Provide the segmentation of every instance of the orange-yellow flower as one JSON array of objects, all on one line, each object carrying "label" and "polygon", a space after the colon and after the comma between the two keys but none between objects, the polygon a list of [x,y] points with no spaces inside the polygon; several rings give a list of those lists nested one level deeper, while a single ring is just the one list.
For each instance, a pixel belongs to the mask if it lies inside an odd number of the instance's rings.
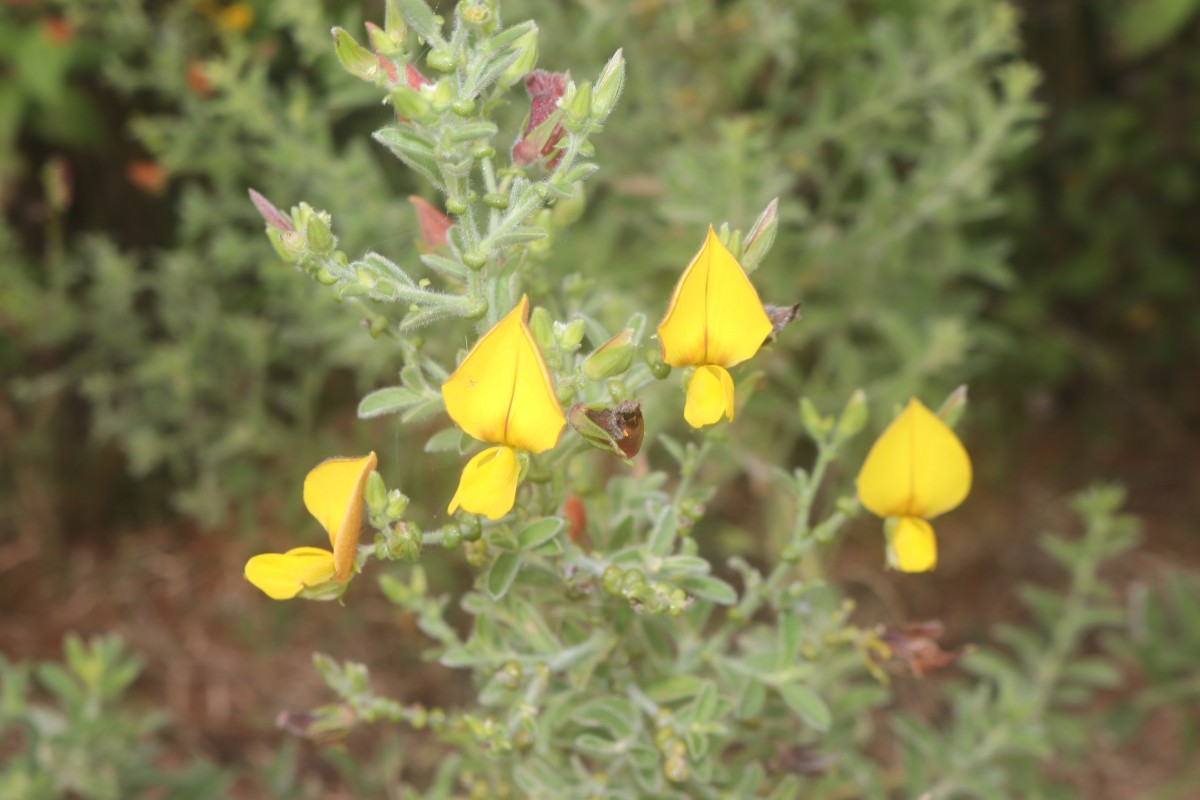
[{"label": "orange-yellow flower", "polygon": [[348,580],[353,567],[363,514],[364,496],[367,479],[378,463],[377,455],[373,452],[361,458],[335,458],[326,460],[309,472],[304,481],[303,496],[305,506],[329,534],[332,551],[311,547],[294,548],[286,553],[259,554],[250,559],[245,566],[245,578],[271,597],[278,600],[294,598],[306,590],[330,583],[343,584]]},{"label": "orange-yellow flower", "polygon": [[772,331],[772,325],[753,285],[734,256],[719,239],[710,224],[706,240],[677,283],[664,318],[658,327],[663,361],[674,367],[696,367],[688,383],[684,415],[690,425],[699,428],[716,423],[723,416],[732,421],[734,417],[734,384],[727,369],[754,356]]},{"label": "orange-yellow flower", "polygon": [[540,453],[555,447],[566,421],[556,396],[548,369],[527,325],[530,304],[524,295],[516,307],[478,341],[441,389],[447,413],[461,429],[479,441],[496,445],[474,456],[464,468],[457,491],[449,505],[450,514],[460,508],[496,520],[512,510],[521,471],[516,450]]},{"label": "orange-yellow flower", "polygon": [[873,445],[857,478],[857,492],[862,505],[877,516],[888,520],[889,562],[897,569],[907,572],[921,572],[933,569],[937,561],[936,537],[928,520],[956,508],[968,495],[972,479],[972,466],[967,452],[953,431],[915,397]]}]

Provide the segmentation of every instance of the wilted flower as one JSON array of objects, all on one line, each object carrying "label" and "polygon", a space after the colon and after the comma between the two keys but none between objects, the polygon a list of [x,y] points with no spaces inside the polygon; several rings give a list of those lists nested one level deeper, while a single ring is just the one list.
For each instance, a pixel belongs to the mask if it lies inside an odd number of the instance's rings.
[{"label": "wilted flower", "polygon": [[[563,73],[555,73],[542,70],[535,70],[525,77],[525,85],[531,101],[530,111],[521,136],[513,146],[511,153],[513,164],[517,166],[527,166],[551,155],[565,132],[560,123],[563,115],[557,104],[565,92],[568,76]],[[558,156],[554,156],[547,165],[551,169],[555,166]]]},{"label": "wilted flower", "polygon": [[705,242],[677,283],[666,313],[658,328],[663,362],[673,367],[695,366],[695,371],[689,381],[684,416],[690,425],[699,428],[718,422],[722,416],[734,419],[734,384],[727,369],[752,357],[772,332],[773,326],[755,289],[733,255],[720,240],[710,224]]},{"label": "wilted flower", "polygon": [[556,446],[565,421],[547,367],[528,327],[529,301],[524,295],[515,308],[480,339],[441,388],[448,416],[464,431],[479,441],[496,444],[473,457],[464,468],[458,488],[447,509],[453,514],[459,507],[494,520],[502,517],[513,508],[520,470],[516,450],[538,454]]},{"label": "wilted flower", "polygon": [[888,650],[886,658],[876,656],[876,662],[894,671],[906,671],[917,677],[923,677],[930,673],[950,666],[972,650],[969,646],[956,650],[943,650],[938,641],[944,633],[944,626],[938,619],[929,621],[908,623],[898,627],[885,627],[878,631],[878,639]]},{"label": "wilted flower", "polygon": [[934,569],[937,559],[936,539],[928,520],[956,508],[968,496],[972,478],[970,459],[959,439],[947,425],[914,397],[873,445],[857,478],[857,492],[862,505],[878,516],[888,520],[888,557],[892,566],[904,572],[921,572]]},{"label": "wilted flower", "polygon": [[[273,599],[291,599],[308,589],[314,589],[328,583],[343,584],[348,580],[353,567],[363,514],[364,494],[367,478],[379,463],[376,454],[372,451],[368,456],[360,458],[335,458],[326,460],[309,472],[304,481],[303,496],[305,506],[329,534],[332,551],[311,547],[295,548],[283,554],[260,554],[250,559],[245,566],[245,578]],[[333,597],[335,592],[317,592],[313,597]]]},{"label": "wilted flower", "polygon": [[569,423],[589,444],[625,459],[632,459],[639,453],[644,437],[644,421],[640,401],[624,401],[612,406],[601,403],[578,403],[571,408],[569,414]]}]

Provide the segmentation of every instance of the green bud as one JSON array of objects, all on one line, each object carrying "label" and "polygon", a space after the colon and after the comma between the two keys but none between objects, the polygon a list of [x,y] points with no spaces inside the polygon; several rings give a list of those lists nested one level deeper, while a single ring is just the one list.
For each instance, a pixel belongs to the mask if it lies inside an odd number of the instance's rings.
[{"label": "green bud", "polygon": [[583,365],[583,371],[588,380],[599,381],[623,373],[631,366],[635,348],[633,341],[634,332],[632,328],[626,328],[588,356]]},{"label": "green bud", "polygon": [[432,110],[430,102],[418,91],[406,86],[399,86],[390,93],[388,99],[399,115],[408,119],[420,121],[429,117]]},{"label": "green bud", "polygon": [[305,228],[305,239],[309,250],[317,254],[326,255],[332,252],[336,244],[336,240],[333,236],[328,222],[322,214],[314,213],[309,218]]},{"label": "green bud", "polygon": [[638,569],[634,568],[624,572],[620,587],[622,593],[627,594],[635,587],[644,585],[645,581],[644,574]]},{"label": "green bud", "polygon": [[592,95],[592,88],[590,82],[585,81],[576,87],[574,95],[565,106],[566,112],[562,121],[563,127],[568,131],[574,133],[580,133],[588,121],[590,116]]},{"label": "green bud", "polygon": [[335,276],[327,269],[322,268],[316,271],[314,277],[317,282],[325,286],[332,286],[338,283],[338,278]]},{"label": "green bud", "polygon": [[954,428],[960,420],[966,409],[968,397],[967,385],[960,385],[950,394],[937,411],[937,416],[942,419],[948,427]]},{"label": "green bud", "polygon": [[378,54],[388,58],[393,58],[403,55],[404,51],[405,37],[403,30],[398,37],[368,21],[365,25],[371,46]]},{"label": "green bud", "polygon": [[435,84],[430,101],[434,109],[439,112],[446,110],[450,105],[453,99],[453,89],[448,80],[442,79]]},{"label": "green bud", "polygon": [[473,147],[471,154],[475,160],[481,160],[494,157],[496,154],[495,148],[486,142],[481,142]]},{"label": "green bud", "polygon": [[775,240],[778,227],[778,198],[774,198],[767,206],[746,235],[741,258],[739,262],[747,273],[753,272],[762,262],[770,250]]},{"label": "green bud", "polygon": [[393,529],[395,535],[392,545],[392,549],[396,556],[402,560],[412,563],[419,559],[422,545],[421,531],[414,523],[402,522],[397,522]]},{"label": "green bud", "polygon": [[466,202],[462,199],[457,197],[447,199],[446,204],[446,208],[448,213],[456,215],[462,215],[466,213],[468,209]]},{"label": "green bud", "polygon": [[502,72],[497,81],[502,87],[511,88],[521,81],[535,66],[539,57],[538,38],[538,30],[535,24],[532,28],[520,36],[512,46],[513,51],[519,51],[520,55]]},{"label": "green bud", "polygon": [[485,33],[489,34],[495,31],[498,23],[497,15],[496,0],[461,0],[457,5],[455,10],[457,15],[467,24],[478,28]]},{"label": "green bud", "polygon": [[644,352],[644,359],[650,370],[653,377],[659,380],[664,380],[671,374],[672,368],[662,360],[660,348],[655,347],[653,348],[647,348]]},{"label": "green bud", "polygon": [[480,540],[482,536],[482,525],[480,520],[477,516],[469,515],[464,518],[461,518],[458,526],[461,529],[463,540],[469,542],[476,542]]},{"label": "green bud", "polygon": [[465,265],[473,270],[478,270],[487,264],[487,258],[484,254],[476,252],[463,254],[462,260]]},{"label": "green bud", "polygon": [[469,98],[461,98],[451,103],[451,108],[459,117],[469,117],[475,109],[475,101]]},{"label": "green bud", "polygon": [[800,416],[802,425],[810,437],[816,441],[821,441],[832,426],[832,421],[821,416],[815,406],[808,397],[804,397],[800,402]]},{"label": "green bud", "polygon": [[868,408],[865,393],[862,389],[857,389],[851,396],[838,419],[836,430],[836,437],[840,440],[846,440],[856,435],[864,428],[868,418]]},{"label": "green bud", "polygon": [[388,330],[390,323],[387,317],[380,315],[370,319],[368,326],[368,333],[374,339],[378,339]]},{"label": "green bud", "polygon": [[501,669],[498,673],[497,677],[501,684],[510,689],[515,689],[519,687],[523,678],[523,671],[520,665],[514,661],[508,661]]},{"label": "green bud", "polygon": [[364,492],[364,498],[371,513],[376,514],[383,513],[387,504],[387,491],[382,478],[377,471],[373,470],[368,476]]},{"label": "green bud", "polygon": [[406,41],[407,29],[403,17],[397,6],[396,0],[386,0],[385,8],[384,27],[384,31],[393,39],[402,44]]},{"label": "green bud", "polygon": [[560,324],[555,325],[560,345],[563,350],[572,350],[578,346],[581,342],[585,333],[585,321],[581,318],[577,318],[564,325]]},{"label": "green bud", "polygon": [[622,49],[618,49],[602,70],[597,80],[592,96],[590,111],[591,118],[597,122],[602,122],[609,114],[617,102],[622,91],[625,78],[625,62]]},{"label": "green bud", "polygon": [[444,549],[449,550],[455,549],[462,544],[464,538],[461,528],[456,525],[448,527],[444,532],[442,544]]},{"label": "green bud", "polygon": [[442,49],[438,49],[430,52],[427,57],[426,61],[430,68],[438,72],[445,73],[450,73],[454,71],[456,67],[456,62],[453,53],[447,50]]},{"label": "green bud", "polygon": [[381,67],[374,53],[363,47],[346,31],[339,27],[335,27],[331,31],[336,55],[343,68],[352,75],[361,79],[372,82],[376,81],[381,73]]},{"label": "green bud", "polygon": [[530,313],[529,328],[543,354],[554,351],[556,347],[556,338],[554,332],[554,323],[545,308],[537,306]]},{"label": "green bud", "polygon": [[397,520],[402,518],[407,509],[409,499],[397,489],[393,489],[389,494],[385,513],[389,519]]},{"label": "green bud", "polygon": [[484,204],[491,208],[502,210],[508,208],[511,200],[507,194],[498,192],[496,193],[487,193],[482,197]]},{"label": "green bud", "polygon": [[581,218],[586,207],[586,196],[581,183],[575,182],[571,184],[571,197],[558,199],[552,209],[552,222],[558,228],[564,228],[572,224]]},{"label": "green bud", "polygon": [[614,565],[607,566],[602,574],[601,583],[605,591],[609,594],[615,596],[620,594],[623,572],[620,568]]}]

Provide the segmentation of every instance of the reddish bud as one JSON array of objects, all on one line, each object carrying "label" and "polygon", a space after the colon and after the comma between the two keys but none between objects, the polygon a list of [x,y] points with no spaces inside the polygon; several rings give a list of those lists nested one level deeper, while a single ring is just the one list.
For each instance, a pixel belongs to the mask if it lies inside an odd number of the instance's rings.
[{"label": "reddish bud", "polygon": [[190,90],[199,97],[210,97],[213,93],[213,87],[205,72],[204,65],[199,60],[190,60],[187,65],[185,76],[186,82]]},{"label": "reddish bud", "polygon": [[589,552],[592,546],[587,530],[587,515],[584,503],[577,495],[571,494],[564,501],[562,512],[570,526],[567,533],[569,539],[582,549]]},{"label": "reddish bud", "polygon": [[293,232],[294,228],[290,220],[260,193],[251,188],[247,191],[256,208],[267,224],[276,229],[283,232]]},{"label": "reddish bud", "polygon": [[425,253],[447,245],[447,232],[453,223],[447,216],[423,198],[412,194],[408,199],[415,209],[420,232],[421,244],[420,249]]},{"label": "reddish bud", "polygon": [[71,42],[74,38],[74,28],[66,18],[62,16],[49,16],[43,22],[43,29],[46,36],[51,42],[57,45],[65,45]]},{"label": "reddish bud", "polygon": [[159,194],[165,189],[167,181],[166,173],[157,162],[146,160],[135,160],[126,164],[126,176],[131,183],[141,190],[149,194]]}]

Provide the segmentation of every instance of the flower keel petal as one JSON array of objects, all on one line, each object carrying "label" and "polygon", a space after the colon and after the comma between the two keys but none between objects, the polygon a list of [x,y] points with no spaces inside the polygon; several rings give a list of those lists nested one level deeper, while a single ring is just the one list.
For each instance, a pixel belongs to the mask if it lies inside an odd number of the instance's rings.
[{"label": "flower keel petal", "polygon": [[701,366],[696,369],[688,384],[684,413],[685,419],[693,428],[700,428],[714,424],[724,416],[732,422],[734,415],[734,386],[731,376],[724,368],[717,366]]},{"label": "flower keel petal", "polygon": [[901,517],[896,523],[891,533],[888,550],[888,560],[893,567],[904,572],[926,572],[935,568],[937,561],[937,549],[936,538],[931,525],[924,520],[914,517]]},{"label": "flower keel petal", "polygon": [[315,586],[330,580],[334,574],[334,553],[318,548],[303,547],[293,549],[284,554],[260,554],[247,561],[244,574],[246,579],[273,599],[279,600],[292,599],[307,587]]},{"label": "flower keel petal", "polygon": [[512,510],[519,480],[519,465],[514,450],[506,446],[487,448],[472,458],[464,468],[458,488],[448,507],[448,511],[453,514],[460,506],[468,512],[485,516],[493,521],[499,519]]}]

